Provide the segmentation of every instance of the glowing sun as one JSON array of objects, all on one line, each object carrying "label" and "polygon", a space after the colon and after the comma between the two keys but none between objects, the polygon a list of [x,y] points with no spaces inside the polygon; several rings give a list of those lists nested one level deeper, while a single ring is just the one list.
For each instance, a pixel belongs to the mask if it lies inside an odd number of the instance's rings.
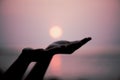
[{"label": "glowing sun", "polygon": [[51,27],[49,32],[51,37],[55,39],[60,38],[61,37],[63,32],[61,28],[58,26],[55,26]]}]

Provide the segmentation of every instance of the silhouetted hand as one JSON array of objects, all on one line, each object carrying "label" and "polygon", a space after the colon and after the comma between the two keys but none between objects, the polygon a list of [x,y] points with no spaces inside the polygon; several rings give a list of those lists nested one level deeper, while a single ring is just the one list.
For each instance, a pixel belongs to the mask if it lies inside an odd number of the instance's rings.
[{"label": "silhouetted hand", "polygon": [[72,53],[86,43],[90,40],[92,39],[89,37],[87,38],[85,38],[79,41],[71,41],[73,42],[67,41],[58,41],[53,43],[49,45],[46,49],[42,50],[43,52],[42,54],[41,51],[37,50],[34,50],[38,53],[40,53],[38,54],[42,56],[35,57],[39,59],[36,60],[39,60],[37,64],[36,64],[32,70],[26,78],[25,80],[43,80],[45,73],[48,67],[51,60],[54,55],[59,53],[64,54],[71,54]]},{"label": "silhouetted hand", "polygon": [[90,38],[92,37],[87,37],[89,38],[85,38],[81,40],[77,41],[65,41],[61,40],[63,41],[58,41],[51,44],[45,49],[47,52],[55,54],[60,54],[58,53],[63,54],[71,54],[72,53],[79,48],[92,39]]},{"label": "silhouetted hand", "polygon": [[20,55],[22,58],[23,59],[30,61],[30,62],[35,61],[40,62],[41,58],[43,58],[45,56],[50,56],[51,55],[52,56],[56,54],[71,54],[76,50],[82,46],[86,43],[92,39],[89,37],[87,38],[85,38],[81,40],[77,41],[65,41],[61,40],[61,41],[54,42],[51,44],[45,49],[35,49],[27,48],[23,49],[22,54]]},{"label": "silhouetted hand", "polygon": [[26,78],[25,80],[42,80],[48,67],[51,60],[54,55],[59,53],[64,54],[70,54],[74,52],[76,50],[82,46],[90,40],[92,39],[89,37],[87,38],[85,38],[79,41],[58,41],[51,44],[45,49],[23,49],[22,53],[18,58],[10,67],[5,73],[2,78],[4,80],[22,80],[22,77],[25,72],[27,68],[30,63],[30,62],[34,61],[38,62],[37,63],[29,74]]}]

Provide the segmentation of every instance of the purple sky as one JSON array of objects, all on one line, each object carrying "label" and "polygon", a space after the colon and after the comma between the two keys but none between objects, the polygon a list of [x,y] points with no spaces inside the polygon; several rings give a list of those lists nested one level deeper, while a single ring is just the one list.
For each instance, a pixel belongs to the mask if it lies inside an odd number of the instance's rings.
[{"label": "purple sky", "polygon": [[120,3],[119,0],[102,0],[98,1],[94,0],[67,0],[50,0],[52,1],[46,0],[2,0],[1,11],[2,22],[3,28],[2,33],[5,43],[4,45],[15,47],[35,47],[37,48],[41,46],[45,47],[50,43],[54,41],[56,41],[49,36],[49,30],[52,26],[56,25],[60,26],[63,30],[63,36],[59,39],[70,40],[78,40],[89,36],[93,37],[93,41],[91,43],[92,46],[101,45],[113,45],[112,43],[117,42],[116,38],[120,36],[115,34],[119,34],[119,30],[118,30],[120,25],[119,22],[120,17],[119,15],[120,11],[119,6]]},{"label": "purple sky", "polygon": [[[0,44],[1,49],[4,48],[12,49],[17,49],[21,50],[21,49],[26,47],[39,48],[43,47],[44,48],[50,44],[51,43],[57,40],[79,40],[85,37],[89,36],[93,38],[92,41],[91,41],[79,50],[74,53],[76,53],[72,58],[70,57],[66,58],[71,61],[72,61],[71,64],[66,60],[64,56],[62,56],[62,60],[64,60],[67,62],[62,62],[63,71],[67,70],[65,66],[66,64],[69,65],[78,64],[80,65],[78,65],[74,66],[72,66],[71,71],[73,68],[73,74],[87,75],[90,74],[91,70],[94,69],[93,74],[97,74],[97,75],[104,73],[108,73],[107,70],[107,62],[102,61],[102,58],[96,57],[96,56],[100,56],[99,54],[103,55],[103,56],[107,54],[100,54],[107,52],[109,58],[109,52],[112,52],[108,50],[116,51],[117,50],[116,54],[120,53],[119,49],[120,45],[120,35],[119,37],[120,31],[120,1],[118,0],[1,0],[0,5]],[[49,32],[50,28],[55,25],[59,26],[63,29],[63,33],[62,37],[58,39],[54,39],[49,36]],[[93,62],[89,62],[89,58],[84,57],[85,63],[84,65],[81,60],[75,59],[80,54],[87,56],[94,56]],[[3,65],[5,65],[9,66],[7,62],[3,64],[5,60],[1,55],[2,59],[1,57],[2,68],[6,66]],[[110,66],[112,66],[114,62],[114,59],[112,63],[111,57],[110,59],[107,59]],[[100,67],[96,67],[101,64],[97,64],[101,60],[104,64]],[[105,72],[96,73],[100,71],[97,68],[101,69],[106,70],[106,72]],[[109,67],[108,72],[109,70],[110,70],[115,73],[114,68]],[[12,63],[13,59],[11,56],[11,61]],[[83,67],[85,66],[89,66],[89,68],[87,67]],[[110,53],[110,55],[112,54],[113,55],[114,51],[113,53]],[[96,65],[90,65],[92,64],[96,64]],[[79,64],[79,62],[80,61],[82,62]],[[115,62],[117,61],[119,60],[115,60]],[[77,61],[78,63],[74,63]],[[80,70],[79,68],[78,66],[80,66]],[[5,53],[4,50],[3,53]],[[6,59],[8,59],[7,56]],[[96,62],[94,62],[95,59]],[[79,74],[82,73],[84,74]]]}]

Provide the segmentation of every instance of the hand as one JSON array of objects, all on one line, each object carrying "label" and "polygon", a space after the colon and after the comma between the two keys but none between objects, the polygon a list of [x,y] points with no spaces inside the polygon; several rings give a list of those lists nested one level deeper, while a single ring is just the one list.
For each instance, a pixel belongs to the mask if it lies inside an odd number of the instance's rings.
[{"label": "hand", "polygon": [[51,54],[51,56],[55,54],[60,54],[58,53],[63,54],[71,54],[72,53],[79,48],[92,39],[89,37],[87,38],[85,38],[79,41],[70,41],[72,42],[68,41],[60,41],[54,42],[51,44],[45,49],[33,49],[27,48],[23,49],[22,54],[19,56],[23,58],[21,59],[24,59],[28,61],[41,61],[39,60],[45,56],[50,56]]},{"label": "hand", "polygon": [[58,41],[53,43],[48,46],[45,50],[50,53],[55,54],[61,53],[62,54],[71,54],[72,53],[79,48],[92,39],[90,38],[92,37],[87,37],[89,38],[85,38],[79,41],[70,41],[72,42],[68,41]]},{"label": "hand", "polygon": [[[85,38],[79,41],[71,41],[73,42],[67,41],[58,41],[51,44],[45,49],[40,49],[32,50],[31,55],[28,56],[28,57],[30,56],[31,58],[31,60],[35,61],[34,60],[38,62],[34,67],[27,77],[26,78],[25,80],[43,80],[43,78],[48,67],[53,56],[58,53],[65,54],[70,54],[72,53],[86,43],[90,40],[92,39],[89,37],[87,38]],[[28,52],[25,53],[29,53],[29,49]],[[23,52],[25,52],[24,50]]]}]

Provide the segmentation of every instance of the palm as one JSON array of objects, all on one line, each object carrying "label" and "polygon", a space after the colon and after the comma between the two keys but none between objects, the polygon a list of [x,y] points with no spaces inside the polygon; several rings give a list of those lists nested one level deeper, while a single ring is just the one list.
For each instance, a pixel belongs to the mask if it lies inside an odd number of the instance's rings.
[{"label": "palm", "polygon": [[92,39],[89,37],[87,38],[85,38],[81,40],[77,41],[60,41],[54,42],[47,47],[46,50],[47,51],[54,54],[60,53],[67,54],[71,54],[72,53],[86,43],[90,40]]}]

